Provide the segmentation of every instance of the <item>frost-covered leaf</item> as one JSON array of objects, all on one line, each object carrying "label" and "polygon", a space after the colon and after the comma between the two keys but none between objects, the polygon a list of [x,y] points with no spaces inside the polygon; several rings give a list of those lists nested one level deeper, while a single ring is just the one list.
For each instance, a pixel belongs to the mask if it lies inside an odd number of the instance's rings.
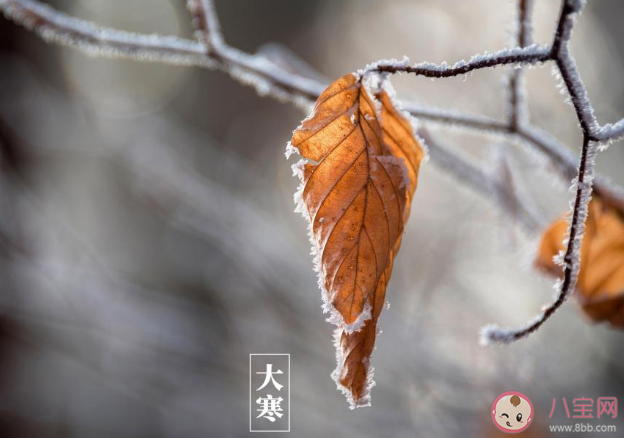
[{"label": "frost-covered leaf", "polygon": [[[584,311],[594,321],[607,321],[618,327],[624,327],[624,218],[620,212],[602,203],[599,198],[595,198],[590,202],[585,234],[581,250],[581,266],[577,282],[578,299]],[[554,275],[560,275],[563,269],[552,259],[565,249],[563,243],[567,230],[567,220],[561,219],[553,223],[546,231],[542,237],[535,265]]]},{"label": "frost-covered leaf", "polygon": [[311,240],[324,301],[324,310],[330,313],[330,321],[337,325],[336,340],[338,366],[333,376],[354,406],[368,405],[372,371],[369,361],[375,342],[377,321],[385,299],[386,287],[391,274],[393,259],[399,248],[404,225],[408,217],[411,198],[416,188],[418,172],[424,153],[407,118],[396,109],[386,90],[380,90],[375,98],[359,77],[350,73],[330,85],[320,96],[312,113],[295,131],[288,152],[299,152],[304,158],[294,167],[303,182],[296,196],[298,208],[309,221]]}]

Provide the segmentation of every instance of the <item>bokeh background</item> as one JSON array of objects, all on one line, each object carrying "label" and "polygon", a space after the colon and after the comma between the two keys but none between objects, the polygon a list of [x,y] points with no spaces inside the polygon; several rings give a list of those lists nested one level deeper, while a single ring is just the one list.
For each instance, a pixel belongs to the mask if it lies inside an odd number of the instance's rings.
[{"label": "bokeh background", "polygon": [[[552,282],[530,268],[536,237],[526,235],[488,199],[481,199],[429,163],[423,168],[414,207],[388,292],[391,307],[381,317],[382,332],[373,358],[376,382],[372,407],[351,411],[329,376],[335,365],[331,325],[324,321],[303,218],[293,213],[292,195],[298,185],[283,154],[291,133],[305,115],[294,107],[259,96],[222,73],[193,68],[90,58],[69,49],[49,45],[4,19],[0,24],[0,437],[248,437],[248,354],[253,353],[291,353],[292,362],[292,435],[298,437],[497,437],[488,412],[493,399],[506,390],[527,393],[535,408],[535,423],[525,436],[550,436],[550,424],[575,424],[561,411],[561,398],[616,396],[624,400],[624,334],[587,321],[574,302],[567,305],[534,336],[504,349],[478,346],[478,330],[487,323],[521,324],[553,297]],[[516,12],[514,1],[373,0],[216,0],[226,41],[249,52],[264,51],[289,60],[291,51],[326,78],[335,78],[377,59],[408,56],[412,61],[453,61],[509,45]],[[623,117],[624,11],[617,0],[591,1],[577,26],[571,45],[601,123]],[[504,150],[513,166],[516,184],[547,222],[567,210],[568,188],[537,158],[516,145],[463,132],[434,131],[434,137],[473,156],[487,171],[495,171],[496,157]],[[400,98],[502,118],[505,112],[505,67],[460,78],[434,81],[404,76],[394,79]],[[48,2],[73,15],[125,30],[191,36],[190,21],[182,0],[78,0]],[[576,152],[581,139],[571,107],[565,103],[549,65],[527,70],[531,120]],[[535,41],[548,43],[559,9],[558,1],[536,0]],[[598,171],[624,184],[622,144],[616,143],[598,159]],[[589,422],[624,427],[622,418]],[[553,420],[548,418],[554,397],[559,400]]]}]

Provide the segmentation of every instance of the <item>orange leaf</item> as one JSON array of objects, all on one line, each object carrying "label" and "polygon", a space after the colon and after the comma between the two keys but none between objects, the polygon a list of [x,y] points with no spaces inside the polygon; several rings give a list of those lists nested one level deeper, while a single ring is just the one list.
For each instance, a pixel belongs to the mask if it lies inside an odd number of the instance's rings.
[{"label": "orange leaf", "polygon": [[369,361],[375,342],[377,321],[385,299],[386,286],[390,277],[394,257],[399,247],[412,196],[416,188],[419,167],[424,154],[408,120],[395,107],[384,89],[378,95],[380,102],[374,99],[358,77],[350,73],[330,85],[319,97],[313,112],[294,132],[291,144],[304,158],[294,167],[303,182],[297,194],[298,208],[309,221],[310,235],[324,301],[324,310],[331,313],[329,320],[337,325],[336,338],[338,366],[333,375],[339,387],[356,407],[368,404],[372,376]]},{"label": "orange leaf", "polygon": [[[593,321],[608,321],[615,326],[624,327],[624,219],[620,212],[603,204],[599,198],[594,197],[590,203],[585,233],[581,250],[581,264],[577,286],[579,303]],[[553,257],[565,249],[563,243],[567,230],[567,220],[561,219],[553,223],[542,237],[536,262],[537,266],[554,275],[561,275],[563,269],[554,263]]]}]

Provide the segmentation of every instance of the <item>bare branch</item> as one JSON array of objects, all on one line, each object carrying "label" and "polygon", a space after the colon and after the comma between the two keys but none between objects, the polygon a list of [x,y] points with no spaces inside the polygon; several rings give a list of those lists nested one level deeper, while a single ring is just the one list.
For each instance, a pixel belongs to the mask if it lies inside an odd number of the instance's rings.
[{"label": "bare branch", "polygon": [[324,85],[315,81],[288,73],[261,56],[247,54],[222,44],[216,54],[209,53],[204,43],[171,36],[139,34],[95,25],[88,21],[71,17],[35,0],[0,0],[0,8],[8,18],[30,30],[34,31],[46,41],[75,48],[89,55],[112,58],[132,59],[138,61],[159,62],[180,65],[191,65],[211,69],[220,69],[239,82],[254,87],[260,95],[269,95],[280,100],[291,102],[307,110],[310,103],[324,90]]},{"label": "bare branch", "polygon": [[400,73],[408,73],[433,78],[443,78],[463,75],[471,72],[475,70],[504,65],[513,65],[518,66],[541,63],[551,60],[551,48],[547,46],[542,47],[537,45],[533,45],[526,47],[519,47],[508,49],[503,49],[493,53],[486,53],[474,56],[468,61],[459,61],[449,67],[446,63],[437,65],[425,62],[410,66],[404,61],[399,62],[395,61],[380,61],[372,64],[364,69],[363,74],[371,72],[389,73],[393,74]]},{"label": "bare branch", "polygon": [[587,92],[581,79],[574,60],[570,54],[568,45],[576,18],[583,9],[585,2],[581,0],[564,0],[552,47],[552,57],[556,64],[562,79],[569,94],[583,132],[589,136],[590,140],[595,140],[594,134],[599,131],[600,127],[595,117]]},{"label": "bare branch", "polygon": [[541,313],[525,326],[514,329],[504,329],[494,325],[486,327],[482,331],[481,343],[485,344],[496,343],[510,343],[528,336],[539,329],[563,304],[576,288],[577,280],[581,262],[580,257],[580,250],[584,234],[589,202],[591,198],[595,159],[598,149],[597,144],[590,141],[589,137],[585,134],[578,173],[578,179],[575,184],[575,197],[569,226],[567,248],[562,261],[564,268],[563,279],[557,282],[558,293],[554,301],[545,307]]},{"label": "bare branch", "polygon": [[624,138],[624,119],[622,119],[616,123],[610,124],[606,124],[599,129],[594,135],[594,136],[597,141],[610,143]]},{"label": "bare branch", "polygon": [[551,57],[555,61],[576,112],[583,134],[583,142],[576,180],[573,183],[575,195],[568,227],[568,237],[565,254],[562,261],[564,268],[563,279],[557,282],[558,293],[554,301],[543,309],[541,313],[525,326],[515,329],[503,329],[495,325],[484,328],[481,334],[482,344],[499,343],[510,343],[523,338],[538,330],[563,304],[575,289],[580,268],[580,249],[584,233],[589,202],[591,198],[595,161],[598,145],[592,142],[592,132],[599,129],[585,88],[577,71],[575,62],[569,53],[568,46],[576,16],[581,12],[585,4],[584,0],[563,0],[560,16],[553,41]]},{"label": "bare branch", "polygon": [[453,127],[465,129],[488,135],[508,135],[513,134],[507,124],[498,120],[480,115],[468,114],[452,110],[448,110],[432,107],[426,107],[410,102],[401,102],[402,108],[407,111],[415,117],[424,121],[448,127]]},{"label": "bare branch", "polygon": [[[442,127],[463,129],[487,136],[505,138],[517,143],[527,145],[547,157],[549,165],[566,183],[576,177],[578,164],[575,155],[566,147],[549,134],[538,128],[530,125],[521,126],[515,133],[510,126],[498,120],[482,116],[421,106],[411,103],[404,103],[402,107],[416,117],[428,123],[427,126],[433,127],[437,124]],[[596,175],[594,181],[594,191],[599,195],[606,205],[624,211],[624,189],[601,175]]]},{"label": "bare branch", "polygon": [[[203,36],[200,43],[173,36],[139,34],[98,26],[88,21],[70,17],[36,0],[0,0],[0,8],[8,18],[40,35],[46,41],[72,47],[94,56],[198,66],[211,69],[221,69],[240,82],[254,87],[260,94],[291,102],[306,109],[322,91],[325,85],[321,82],[287,72],[262,56],[245,53],[226,45],[222,39],[216,14],[211,0],[189,0],[188,4],[196,27]],[[590,140],[605,142],[624,137],[624,119],[614,124],[598,126],[585,90],[580,79],[573,59],[568,52],[567,46],[576,15],[580,12],[584,4],[583,0],[564,0],[562,10],[550,53],[546,53],[547,47],[528,46],[502,50],[493,54],[477,55],[467,62],[461,61],[451,66],[423,63],[411,66],[399,63],[382,62],[369,66],[368,70],[391,73],[406,72],[429,77],[449,77],[468,73],[477,69],[510,64],[518,66],[551,61],[556,61],[567,88],[574,91],[572,99],[582,124],[590,133]],[[531,7],[527,1],[521,26],[522,40],[519,44],[530,42],[529,36],[530,22],[528,18]]]},{"label": "bare branch", "polygon": [[[594,158],[601,145],[624,136],[624,118],[617,123],[600,126],[568,46],[575,20],[585,5],[585,0],[562,0],[562,7],[551,47],[531,46],[530,29],[531,0],[519,0],[519,13],[518,47],[475,56],[468,61],[461,61],[452,65],[421,63],[409,66],[405,61],[381,61],[370,65],[358,73],[407,73],[434,78],[458,76],[480,69],[504,65],[522,66],[553,61],[570,96],[584,139],[578,166],[572,153],[549,136],[528,124],[522,94],[522,76],[518,70],[511,76],[510,121],[505,123],[483,117],[420,108],[406,103],[403,107],[426,120],[478,130],[487,134],[502,135],[522,141],[547,156],[559,175],[568,181],[576,175],[574,202],[569,227],[569,236],[564,261],[564,275],[557,299],[527,327],[511,331],[488,329],[485,335],[490,342],[510,342],[534,332],[558,309],[574,289],[580,264],[579,253],[594,175]],[[172,36],[146,35],[97,26],[87,21],[70,17],[35,0],[0,0],[0,8],[8,18],[41,36],[44,40],[76,48],[90,55],[197,66],[224,71],[237,81],[255,88],[260,94],[291,102],[306,110],[326,86],[322,81],[294,74],[260,54],[249,54],[227,45],[222,39],[216,14],[211,0],[187,0],[199,41],[192,41]],[[474,180],[470,173],[475,171],[474,166],[440,147],[434,153],[437,161],[467,181]],[[624,209],[624,190],[611,184],[606,179],[596,178],[596,192],[607,202]],[[495,182],[491,181],[484,185],[472,184],[477,191],[489,191]]]},{"label": "bare branch", "polygon": [[205,57],[203,44],[172,36],[167,36],[140,34],[97,26],[87,21],[71,17],[37,1],[29,0],[0,0],[0,8],[6,17],[23,26],[27,29],[35,32],[46,41],[76,48],[90,55],[117,58],[128,58],[143,61],[154,61],[177,64],[207,66],[214,67]]},{"label": "bare branch", "polygon": [[532,44],[532,23],[531,16],[533,8],[533,0],[520,0],[518,9],[519,11],[518,30],[518,34],[517,43],[519,47],[524,47],[528,46]]},{"label": "bare branch", "polygon": [[502,181],[484,171],[470,159],[455,151],[432,138],[426,130],[422,129],[418,133],[427,144],[430,158],[437,168],[447,172],[452,177],[473,190],[487,200],[494,202],[510,218],[519,222],[528,233],[532,234],[541,231],[543,222],[528,204],[524,202]]},{"label": "bare branch", "polygon": [[[528,112],[526,106],[526,100],[524,94],[524,77],[522,69],[514,68],[510,74],[509,79],[509,124],[512,130],[516,131],[521,124],[525,124],[528,120]],[[518,7],[518,22],[517,37],[514,43],[520,47],[526,47],[532,44],[532,27],[531,16],[533,5],[533,0],[520,0]]]},{"label": "bare branch", "polygon": [[207,50],[207,54],[211,55],[215,55],[219,46],[224,44],[217,15],[212,0],[187,0],[187,7],[192,17],[192,23],[197,32],[198,39],[206,44]]}]

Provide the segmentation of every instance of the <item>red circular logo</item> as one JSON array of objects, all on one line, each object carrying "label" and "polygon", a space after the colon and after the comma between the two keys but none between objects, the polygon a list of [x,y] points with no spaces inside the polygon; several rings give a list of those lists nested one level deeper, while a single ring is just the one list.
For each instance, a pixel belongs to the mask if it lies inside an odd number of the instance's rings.
[{"label": "red circular logo", "polygon": [[493,403],[491,409],[492,419],[494,423],[501,431],[511,434],[519,433],[525,430],[532,424],[533,418],[533,407],[531,402],[527,396],[519,392],[513,391],[508,391],[498,396]]}]

